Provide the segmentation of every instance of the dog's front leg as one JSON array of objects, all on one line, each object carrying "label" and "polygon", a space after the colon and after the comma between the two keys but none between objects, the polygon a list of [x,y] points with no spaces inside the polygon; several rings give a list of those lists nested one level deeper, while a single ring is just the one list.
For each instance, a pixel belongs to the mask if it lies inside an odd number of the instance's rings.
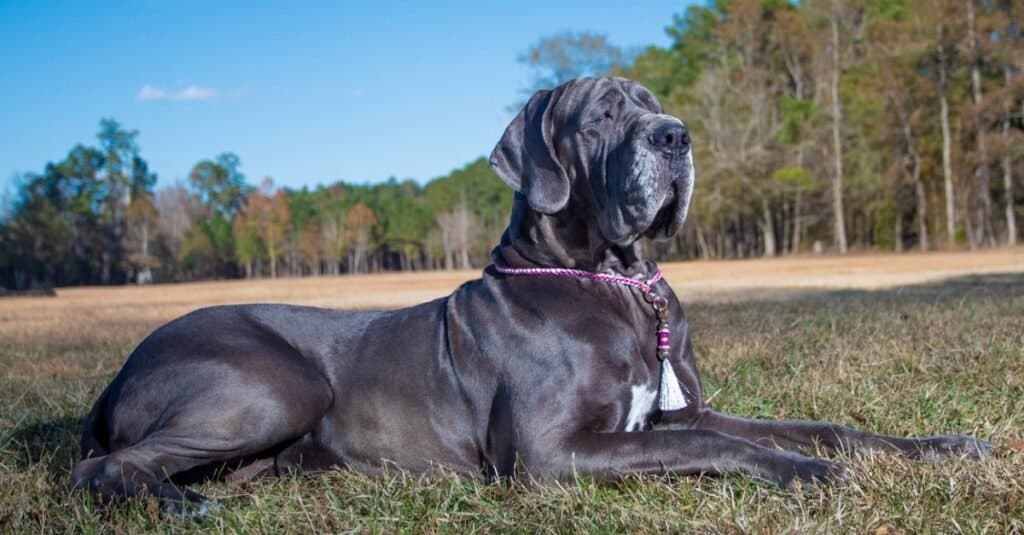
[{"label": "dog's front leg", "polygon": [[708,430],[680,430],[676,431],[623,432],[605,433],[582,432],[565,441],[562,447],[548,449],[559,453],[547,456],[541,470],[532,470],[534,474],[566,479],[581,473],[601,479],[617,479],[632,473],[692,475],[705,473],[710,474],[743,473],[773,482],[784,487],[790,486],[794,481],[821,482],[840,476],[844,469],[838,464],[761,446],[743,439]]},{"label": "dog's front leg", "polygon": [[[750,419],[723,414],[705,408],[685,427],[712,430],[746,439],[761,445],[810,452],[819,446],[831,452],[841,451],[850,452],[873,450],[897,453],[913,457],[946,457],[966,455],[973,458],[978,458],[990,451],[993,444],[982,440],[960,435],[902,438],[866,432],[841,425],[824,422]],[[682,427],[671,422],[666,422],[655,428],[669,429]]]}]

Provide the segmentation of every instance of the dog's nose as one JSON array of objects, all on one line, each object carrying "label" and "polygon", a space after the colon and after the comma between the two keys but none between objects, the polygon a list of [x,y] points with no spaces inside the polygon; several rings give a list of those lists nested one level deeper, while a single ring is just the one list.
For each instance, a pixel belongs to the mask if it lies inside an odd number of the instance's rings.
[{"label": "dog's nose", "polygon": [[688,131],[684,125],[675,121],[670,121],[658,126],[650,136],[649,141],[653,147],[663,150],[684,153],[688,151],[690,144],[690,139]]}]

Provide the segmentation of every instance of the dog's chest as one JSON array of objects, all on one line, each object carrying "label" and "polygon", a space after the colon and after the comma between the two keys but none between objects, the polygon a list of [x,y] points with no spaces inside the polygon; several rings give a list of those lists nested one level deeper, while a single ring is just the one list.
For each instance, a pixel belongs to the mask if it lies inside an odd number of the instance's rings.
[{"label": "dog's chest", "polygon": [[643,431],[646,427],[651,414],[655,408],[658,395],[658,390],[644,384],[631,386],[630,393],[627,410],[628,409],[624,431],[630,432],[637,431]]}]

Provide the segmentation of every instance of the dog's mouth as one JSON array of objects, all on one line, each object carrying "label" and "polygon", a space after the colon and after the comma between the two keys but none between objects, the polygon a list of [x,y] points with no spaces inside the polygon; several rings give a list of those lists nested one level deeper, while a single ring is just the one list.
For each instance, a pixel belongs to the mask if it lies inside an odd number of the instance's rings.
[{"label": "dog's mouth", "polygon": [[656,214],[651,224],[645,233],[648,238],[657,238],[670,237],[674,230],[673,227],[675,223],[678,206],[677,198],[679,194],[678,189],[678,185],[676,181],[672,181],[661,207]]}]

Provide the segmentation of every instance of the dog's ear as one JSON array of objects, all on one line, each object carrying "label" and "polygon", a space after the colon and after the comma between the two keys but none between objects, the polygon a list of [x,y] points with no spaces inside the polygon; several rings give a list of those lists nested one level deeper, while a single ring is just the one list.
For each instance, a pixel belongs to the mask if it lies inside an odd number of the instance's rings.
[{"label": "dog's ear", "polygon": [[527,104],[512,121],[490,156],[490,164],[500,177],[515,190],[524,194],[534,210],[548,215],[557,212],[567,205],[570,192],[570,182],[564,169],[558,161],[552,141],[552,127],[551,110],[554,100],[558,95],[553,91],[544,90],[536,92]]}]

